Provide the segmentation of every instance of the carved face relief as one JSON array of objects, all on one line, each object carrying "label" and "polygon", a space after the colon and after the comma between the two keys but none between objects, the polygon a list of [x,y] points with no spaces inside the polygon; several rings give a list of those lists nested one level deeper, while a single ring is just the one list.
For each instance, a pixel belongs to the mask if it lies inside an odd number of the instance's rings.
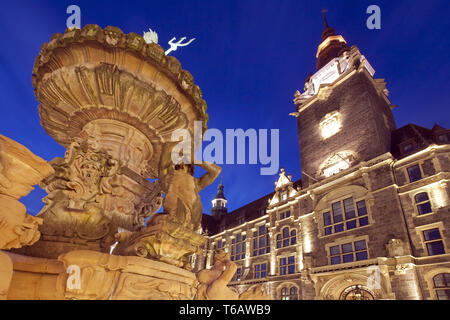
[{"label": "carved face relief", "polygon": [[101,167],[99,162],[96,162],[89,160],[82,162],[80,170],[81,172],[81,176],[80,178],[88,185],[96,185],[99,183],[101,176]]}]

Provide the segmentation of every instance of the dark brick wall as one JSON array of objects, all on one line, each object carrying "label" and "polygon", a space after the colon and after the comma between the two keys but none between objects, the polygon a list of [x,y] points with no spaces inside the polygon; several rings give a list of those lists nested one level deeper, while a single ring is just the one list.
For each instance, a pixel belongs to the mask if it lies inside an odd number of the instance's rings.
[{"label": "dark brick wall", "polygon": [[390,165],[384,165],[370,171],[368,174],[369,174],[369,178],[372,189],[373,190],[375,190],[383,188],[393,184],[394,182],[393,177],[391,173],[392,171]]},{"label": "dark brick wall", "polygon": [[[302,170],[308,174],[314,176],[322,163],[334,153],[345,150],[355,151],[361,161],[371,159],[390,150],[391,131],[394,125],[393,117],[388,105],[380,98],[370,80],[363,74],[357,73],[333,89],[331,95],[325,100],[318,100],[301,113],[298,118],[298,132]],[[340,111],[342,127],[339,132],[325,140],[322,139],[319,128],[319,123],[326,114],[333,111]],[[383,113],[388,121],[388,127],[386,127]]]},{"label": "dark brick wall", "polygon": [[421,166],[425,177],[434,175],[435,173],[436,175],[436,170],[432,161],[432,159],[428,159],[422,162]]},{"label": "dark brick wall", "polygon": [[439,155],[438,158],[440,165],[442,169],[442,171],[450,171],[450,160],[449,156],[445,155]]},{"label": "dark brick wall", "polygon": [[418,279],[416,275],[416,271],[413,269],[409,269],[403,274],[395,275],[391,275],[391,282],[392,290],[395,294],[396,300],[408,300],[421,299],[420,287],[418,285]]}]

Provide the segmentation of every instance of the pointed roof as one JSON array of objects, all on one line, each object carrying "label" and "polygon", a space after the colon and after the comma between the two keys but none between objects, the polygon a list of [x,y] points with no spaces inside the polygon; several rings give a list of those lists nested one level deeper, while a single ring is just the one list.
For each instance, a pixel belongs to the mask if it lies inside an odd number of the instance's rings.
[{"label": "pointed roof", "polygon": [[286,173],[284,168],[281,168],[278,180],[275,183],[276,188],[280,188],[284,186],[285,185],[289,184],[291,181],[291,176],[286,176]]},{"label": "pointed roof", "polygon": [[435,123],[431,130],[434,132],[439,131],[443,131],[447,130],[447,129],[441,126],[436,123]]},{"label": "pointed roof", "polygon": [[222,179],[218,187],[218,191],[216,195],[215,199],[222,199],[226,200],[225,196],[224,195],[224,186],[222,182]]},{"label": "pointed roof", "polygon": [[323,41],[328,37],[334,35],[335,35],[335,29],[329,26],[327,21],[326,16],[327,9],[323,9],[322,12],[323,17],[324,21],[324,29],[321,36],[321,40]]},{"label": "pointed roof", "polygon": [[350,49],[347,44],[344,38],[340,35],[336,35],[334,28],[330,27],[327,20],[326,15],[326,9],[322,10],[324,22],[324,29],[321,35],[321,43],[319,44],[316,56],[317,57],[316,68],[318,70],[320,69],[333,59],[339,56],[345,51]]}]

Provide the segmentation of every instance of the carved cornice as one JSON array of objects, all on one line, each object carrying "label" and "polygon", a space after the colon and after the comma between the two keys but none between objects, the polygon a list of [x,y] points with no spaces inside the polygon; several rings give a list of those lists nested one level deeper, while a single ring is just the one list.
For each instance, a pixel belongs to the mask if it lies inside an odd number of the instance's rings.
[{"label": "carved cornice", "polygon": [[40,102],[39,111],[42,125],[49,135],[66,147],[71,143],[74,137],[78,136],[85,126],[90,122],[100,119],[109,119],[125,123],[137,129],[144,134],[149,141],[167,140],[175,129],[188,127],[188,120],[179,103],[163,90],[158,90],[153,84],[142,81],[130,73],[122,70],[112,64],[102,63],[98,65],[68,67],[59,69],[49,74],[40,82],[36,94],[37,98]]},{"label": "carved cornice", "polygon": [[[124,34],[120,28],[109,26],[102,30],[98,25],[89,24],[82,29],[67,29],[64,34],[58,33],[54,34],[49,42],[42,45],[39,56],[36,58],[32,74],[32,81],[36,94],[39,89],[39,83],[44,79],[46,75],[64,67],[90,63],[97,63],[104,61],[117,65],[121,70],[131,66],[122,64],[131,61],[135,62],[133,67],[137,73],[146,71],[146,64],[150,64],[171,80],[186,97],[190,100],[197,110],[200,120],[203,121],[205,131],[208,118],[206,111],[206,103],[202,98],[202,93],[199,87],[195,85],[191,74],[187,71],[182,69],[179,61],[174,56],[166,56],[163,48],[154,43],[147,44],[141,35],[134,33]],[[99,50],[104,51],[98,55]]]}]

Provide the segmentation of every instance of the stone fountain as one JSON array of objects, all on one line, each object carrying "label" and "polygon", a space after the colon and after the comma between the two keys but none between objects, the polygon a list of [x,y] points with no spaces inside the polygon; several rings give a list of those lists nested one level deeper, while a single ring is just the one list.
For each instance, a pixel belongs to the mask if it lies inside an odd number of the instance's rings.
[{"label": "stone fountain", "polygon": [[[188,256],[200,252],[205,239],[193,225],[183,223],[169,212],[154,215],[162,205],[162,193],[168,191],[161,184],[161,159],[173,132],[178,129],[187,129],[193,137],[194,121],[201,121],[204,132],[208,118],[200,87],[194,84],[192,75],[183,69],[175,57],[167,56],[159,45],[145,42],[142,36],[134,33],[125,34],[118,28],[109,26],[103,29],[96,25],[87,25],[82,29],[67,29],[64,34],[57,33],[42,47],[33,67],[32,81],[38,101],[41,124],[49,135],[66,148],[65,158],[56,158],[49,163],[55,172],[46,176],[39,185],[49,193],[43,200],[46,204],[38,215],[41,238],[35,243],[7,253],[13,262],[14,270],[8,299],[193,299],[196,292],[197,281],[195,275],[189,271]],[[120,241],[112,255],[108,252],[116,241]],[[218,172],[216,167],[208,182],[217,178]],[[145,226],[143,221],[151,216],[150,222]]]}]

